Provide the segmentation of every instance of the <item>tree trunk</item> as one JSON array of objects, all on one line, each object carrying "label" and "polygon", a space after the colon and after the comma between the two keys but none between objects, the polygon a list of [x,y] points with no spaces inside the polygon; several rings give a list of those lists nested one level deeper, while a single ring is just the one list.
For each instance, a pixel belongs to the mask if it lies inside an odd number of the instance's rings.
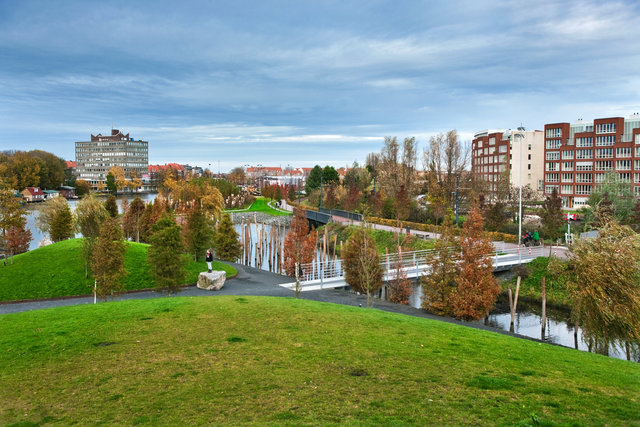
[{"label": "tree trunk", "polygon": [[546,279],[543,275],[542,280],[541,286],[542,310],[542,314],[541,323],[542,321],[541,330],[541,339],[545,341],[546,319],[546,285],[545,281]]}]

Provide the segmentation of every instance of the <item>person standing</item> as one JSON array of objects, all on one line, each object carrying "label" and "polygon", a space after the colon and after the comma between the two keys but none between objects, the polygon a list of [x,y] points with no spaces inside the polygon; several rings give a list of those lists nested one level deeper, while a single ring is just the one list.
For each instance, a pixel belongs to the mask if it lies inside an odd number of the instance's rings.
[{"label": "person standing", "polygon": [[210,249],[208,249],[206,253],[206,260],[208,268],[208,272],[211,273],[212,271],[212,266],[213,256]]}]

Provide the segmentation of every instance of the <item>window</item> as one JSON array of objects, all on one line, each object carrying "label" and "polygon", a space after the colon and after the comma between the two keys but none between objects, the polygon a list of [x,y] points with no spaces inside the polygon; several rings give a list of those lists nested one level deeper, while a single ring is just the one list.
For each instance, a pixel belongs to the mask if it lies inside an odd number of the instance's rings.
[{"label": "window", "polygon": [[573,171],[574,169],[573,162],[562,162],[562,170],[565,171]]},{"label": "window", "polygon": [[635,143],[636,145],[640,145],[640,133],[635,135]]},{"label": "window", "polygon": [[546,171],[558,171],[559,169],[559,163],[555,162],[550,162],[552,163],[546,163],[545,168]]},{"label": "window", "polygon": [[560,193],[563,194],[573,194],[573,185],[563,185],[562,184]]},{"label": "window", "polygon": [[528,164],[528,170],[531,170],[531,164]]},{"label": "window", "polygon": [[634,169],[636,170],[640,170],[640,160],[634,160]]},{"label": "window", "polygon": [[616,170],[631,170],[631,160],[619,160],[617,161],[616,162]]},{"label": "window", "polygon": [[491,137],[490,139],[489,137],[489,145],[495,145],[495,137]]},{"label": "window", "polygon": [[632,150],[631,147],[619,147],[617,148],[616,149],[616,157],[620,158],[631,157]]},{"label": "window", "polygon": [[568,151],[562,151],[562,159],[573,159],[574,157],[574,151],[570,150],[566,150]]},{"label": "window", "polygon": [[546,143],[546,149],[559,149],[561,146],[561,140],[559,139],[554,139],[550,140],[547,140]]},{"label": "window", "polygon": [[580,195],[590,195],[591,193],[592,186],[590,185],[576,185],[575,188],[575,194]]},{"label": "window", "polygon": [[596,127],[596,132],[597,134],[608,133],[615,133],[616,131],[616,123],[605,123],[603,124],[597,124]]},{"label": "window", "polygon": [[595,174],[595,183],[600,183],[604,182],[605,176],[607,175],[603,174]]},{"label": "window", "polygon": [[528,160],[531,160],[531,154],[528,154]]},{"label": "window", "polygon": [[553,152],[547,152],[546,155],[546,160],[559,160],[560,158],[560,152],[555,151]]},{"label": "window", "polygon": [[579,149],[581,150],[576,150],[576,159],[589,159],[593,158],[593,150],[591,149]]},{"label": "window", "polygon": [[637,184],[640,183],[640,173],[634,173],[634,180],[633,182]]},{"label": "window", "polygon": [[596,146],[613,146],[616,141],[616,135],[608,135],[606,136],[602,136],[596,137]]},{"label": "window", "polygon": [[573,182],[573,173],[562,173],[561,176],[561,181],[564,182]]},{"label": "window", "polygon": [[596,158],[613,158],[613,148],[606,148],[604,149],[596,149]]},{"label": "window", "polygon": [[612,170],[613,168],[613,161],[597,161],[596,164],[595,170],[598,171],[605,171]]},{"label": "window", "polygon": [[623,182],[631,182],[631,173],[619,173],[619,180]]},{"label": "window", "polygon": [[593,137],[578,137],[580,138],[576,138],[576,147],[580,148],[583,147],[589,147],[593,146]]},{"label": "window", "polygon": [[561,138],[562,136],[562,129],[560,128],[552,128],[546,130],[546,137],[549,138]]},{"label": "window", "polygon": [[528,150],[530,151],[532,149],[532,145],[530,144],[528,144]]},{"label": "window", "polygon": [[543,189],[543,180],[538,180],[538,184],[537,189],[538,191],[542,191]]},{"label": "window", "polygon": [[577,173],[576,176],[576,182],[583,183],[591,183],[593,180],[593,174],[589,173]]},{"label": "window", "polygon": [[559,187],[558,185],[546,185],[545,188],[545,193],[547,194],[551,194],[555,188],[556,191],[558,191]]},{"label": "window", "polygon": [[545,181],[550,182],[559,182],[559,174],[557,173],[546,173],[545,176]]},{"label": "window", "polygon": [[506,153],[507,151],[507,145],[503,145],[499,146],[499,153]]}]

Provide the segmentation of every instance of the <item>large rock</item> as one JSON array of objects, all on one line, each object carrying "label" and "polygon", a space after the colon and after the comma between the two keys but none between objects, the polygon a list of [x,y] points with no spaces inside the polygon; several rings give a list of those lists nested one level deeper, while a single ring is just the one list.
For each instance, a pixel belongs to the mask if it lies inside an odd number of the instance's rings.
[{"label": "large rock", "polygon": [[220,290],[224,285],[226,278],[226,271],[214,271],[210,273],[206,272],[200,272],[197,283],[197,287],[202,289],[209,290]]}]

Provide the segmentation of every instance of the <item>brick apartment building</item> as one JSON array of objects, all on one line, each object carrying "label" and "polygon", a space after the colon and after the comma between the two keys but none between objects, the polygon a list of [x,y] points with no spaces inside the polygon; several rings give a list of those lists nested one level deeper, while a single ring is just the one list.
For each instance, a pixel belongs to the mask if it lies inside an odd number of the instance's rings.
[{"label": "brick apartment building", "polygon": [[542,190],[543,172],[541,165],[544,154],[544,140],[542,131],[494,130],[484,130],[476,133],[472,142],[471,163],[472,173],[488,182],[488,197],[496,196],[500,179],[508,175],[509,182],[513,185],[519,185],[521,171],[522,186],[530,185],[534,190]]},{"label": "brick apartment building", "polygon": [[640,115],[636,114],[628,118],[616,117],[595,119],[592,123],[580,120],[574,123],[557,123],[544,125],[544,195],[550,195],[555,188],[563,201],[563,207],[570,209],[577,209],[585,205],[594,187],[603,181],[607,173],[617,173],[619,179],[631,183],[636,196],[640,196]]},{"label": "brick apartment building", "polygon": [[132,172],[136,172],[140,176],[148,172],[148,142],[140,140],[136,141],[127,134],[126,135],[116,129],[112,129],[111,135],[105,136],[92,134],[90,141],[75,142],[76,168],[76,177],[89,182],[93,189],[97,189],[98,185],[106,183],[106,176],[112,167],[119,166],[123,168],[126,178],[130,178]]}]

